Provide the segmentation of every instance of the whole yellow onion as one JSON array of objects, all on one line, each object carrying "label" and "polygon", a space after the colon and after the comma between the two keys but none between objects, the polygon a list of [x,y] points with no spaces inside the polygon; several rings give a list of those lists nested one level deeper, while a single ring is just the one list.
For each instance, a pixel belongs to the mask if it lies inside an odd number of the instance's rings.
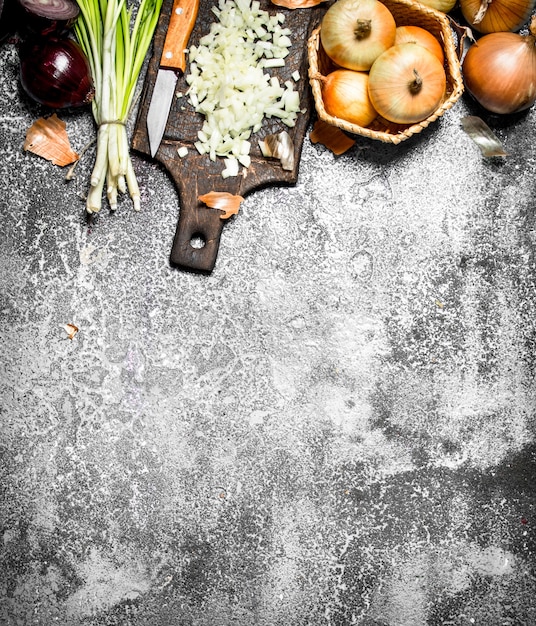
[{"label": "whole yellow onion", "polygon": [[425,119],[437,109],[443,100],[446,87],[446,75],[442,64],[434,54],[425,48],[414,43],[404,43],[392,47],[377,58],[369,73],[369,95],[373,106],[380,115],[389,121],[398,124],[408,124],[420,122]]},{"label": "whole yellow onion", "polygon": [[533,17],[530,27],[530,34],[526,35],[509,32],[499,32],[486,34],[470,47],[465,56],[462,66],[463,77],[466,89],[485,109],[498,114],[511,114],[527,109],[536,101],[536,17]]},{"label": "whole yellow onion", "polygon": [[372,105],[368,92],[368,84],[369,78],[367,73],[343,69],[338,69],[322,78],[322,98],[326,111],[332,116],[362,127],[368,126],[378,114]]},{"label": "whole yellow onion", "polygon": [[396,27],[394,17],[386,6],[379,0],[337,0],[326,12],[321,22],[320,38],[323,49],[329,58],[337,65],[344,68],[359,71],[367,71],[378,56],[387,49],[394,44]]}]

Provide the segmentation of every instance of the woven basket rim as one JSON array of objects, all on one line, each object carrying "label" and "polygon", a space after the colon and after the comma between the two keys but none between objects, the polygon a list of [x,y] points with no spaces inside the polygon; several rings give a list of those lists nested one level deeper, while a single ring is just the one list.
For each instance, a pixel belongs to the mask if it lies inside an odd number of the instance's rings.
[{"label": "woven basket rim", "polygon": [[[321,23],[313,30],[308,40],[309,72],[309,79],[318,116],[321,120],[351,134],[363,136],[385,142],[397,144],[421,132],[440,117],[456,103],[464,91],[464,87],[460,64],[455,45],[453,31],[447,16],[443,13],[413,0],[379,0],[388,7],[402,6],[415,13],[417,27],[419,15],[437,22],[442,41],[440,41],[445,55],[445,71],[447,79],[447,86],[446,97],[434,112],[423,121],[411,125],[398,127],[396,133],[389,130],[378,130],[368,127],[362,127],[332,116],[328,114],[324,107],[321,90],[321,79],[324,75],[319,71],[318,58],[320,50],[320,41]],[[385,121],[385,127],[397,127]],[[376,123],[381,123],[381,118],[377,117]]]}]

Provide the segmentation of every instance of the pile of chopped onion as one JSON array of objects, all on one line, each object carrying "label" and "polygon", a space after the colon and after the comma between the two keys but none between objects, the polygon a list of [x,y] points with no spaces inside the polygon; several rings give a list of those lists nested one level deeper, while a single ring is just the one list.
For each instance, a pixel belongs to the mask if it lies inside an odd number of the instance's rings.
[{"label": "pile of chopped onion", "polygon": [[[250,164],[251,134],[260,131],[264,118],[278,118],[288,127],[294,127],[300,108],[299,93],[294,90],[294,82],[289,80],[281,84],[277,76],[272,76],[268,70],[284,66],[291,44],[290,29],[283,27],[284,15],[280,13],[272,15],[261,9],[258,0],[219,0],[219,4],[212,9],[218,21],[212,23],[208,34],[201,38],[198,46],[191,46],[189,50],[190,69],[186,81],[189,86],[187,94],[190,102],[196,111],[204,115],[205,119],[195,146],[200,154],[208,154],[211,160],[221,157],[225,158],[225,168],[222,173],[223,178],[239,174],[240,165],[247,168]],[[293,80],[299,80],[299,75],[293,74]]]}]

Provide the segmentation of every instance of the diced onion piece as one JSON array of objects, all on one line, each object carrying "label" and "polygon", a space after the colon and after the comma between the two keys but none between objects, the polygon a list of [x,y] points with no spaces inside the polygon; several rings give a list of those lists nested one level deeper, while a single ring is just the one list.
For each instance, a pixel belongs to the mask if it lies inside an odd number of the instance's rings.
[{"label": "diced onion piece", "polygon": [[230,157],[224,159],[225,167],[222,173],[222,177],[225,178],[237,176],[239,172],[239,163],[236,157]]},{"label": "diced onion piece", "polygon": [[[300,109],[299,94],[290,80],[283,85],[265,70],[283,66],[291,44],[291,29],[283,28],[284,16],[280,13],[273,15],[261,9],[258,0],[220,0],[212,10],[217,19],[210,27],[209,33],[200,39],[198,46],[191,46],[189,50],[190,71],[186,78],[189,88],[187,94],[194,109],[205,117],[205,122],[198,134],[198,140],[194,145],[200,154],[208,154],[213,161],[218,157],[230,158],[246,167],[250,148],[249,139],[251,134],[260,131],[264,118],[269,117],[278,119],[289,128],[295,126]],[[235,167],[234,163],[223,170],[224,177],[234,175]]]},{"label": "diced onion piece", "polygon": [[177,151],[177,153],[180,158],[184,158],[188,153],[188,148],[185,146],[180,146]]}]

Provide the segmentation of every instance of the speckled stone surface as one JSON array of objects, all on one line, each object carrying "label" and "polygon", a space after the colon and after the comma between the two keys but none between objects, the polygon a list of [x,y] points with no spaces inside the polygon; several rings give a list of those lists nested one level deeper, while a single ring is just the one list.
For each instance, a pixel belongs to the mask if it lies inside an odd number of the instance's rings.
[{"label": "speckled stone surface", "polygon": [[[179,209],[171,179],[153,162],[134,156],[144,207],[136,214],[125,199],[113,216],[105,209],[91,226],[84,217],[84,199],[92,158],[87,152],[73,181],[65,183],[64,170],[22,150],[26,130],[44,111],[20,94],[16,45],[7,41],[0,50],[0,324],[1,496],[0,624],[8,626],[319,626],[532,625],[536,623],[536,507],[535,387],[536,295],[534,185],[536,110],[512,120],[485,117],[510,153],[505,160],[485,160],[459,124],[463,116],[476,111],[465,97],[427,132],[395,148],[362,139],[341,158],[306,140],[296,187],[266,189],[246,198],[239,215],[225,226],[216,268],[209,277],[170,269],[168,258]],[[62,113],[74,149],[81,150],[94,134],[88,111]],[[80,330],[69,340],[67,323]]]}]

